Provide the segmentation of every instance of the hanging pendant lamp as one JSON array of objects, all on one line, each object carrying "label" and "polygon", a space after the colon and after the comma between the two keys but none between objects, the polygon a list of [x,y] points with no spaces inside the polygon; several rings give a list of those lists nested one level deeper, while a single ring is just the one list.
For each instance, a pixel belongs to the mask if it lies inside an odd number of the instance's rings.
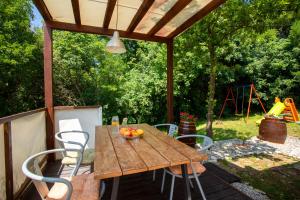
[{"label": "hanging pendant lamp", "polygon": [[106,50],[111,53],[125,53],[126,51],[126,49],[122,41],[120,40],[119,33],[118,31],[114,31],[113,36],[107,44],[106,46]]},{"label": "hanging pendant lamp", "polygon": [[118,1],[116,2],[117,6],[117,10],[116,27],[116,31],[114,31],[113,35],[110,40],[107,44],[106,46],[106,50],[111,53],[118,53],[116,54],[125,53],[126,51],[126,49],[122,41],[120,40],[119,33],[117,30],[118,16]]}]

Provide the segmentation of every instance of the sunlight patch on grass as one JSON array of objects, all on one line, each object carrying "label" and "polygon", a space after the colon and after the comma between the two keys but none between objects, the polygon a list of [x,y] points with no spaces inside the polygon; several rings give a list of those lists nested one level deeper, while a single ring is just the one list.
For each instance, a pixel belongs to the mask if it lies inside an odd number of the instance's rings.
[{"label": "sunlight patch on grass", "polygon": [[295,158],[280,154],[264,155],[254,155],[237,158],[233,159],[221,160],[218,163],[221,167],[234,174],[238,176],[244,181],[249,183],[254,187],[263,191],[272,199],[277,199],[281,200],[286,199],[297,199],[300,195],[299,184],[300,186],[300,179],[298,166],[300,165],[300,160]]},{"label": "sunlight patch on grass", "polygon": [[[216,120],[213,124],[213,130],[214,134],[213,139],[216,140],[221,140],[238,138],[239,139],[245,140],[254,136],[257,136],[259,132],[259,128],[256,124],[256,121],[264,117],[262,116],[264,115],[254,115],[250,116],[247,122],[246,122],[245,118],[236,116],[219,120]],[[300,125],[295,123],[287,123],[287,127],[288,135],[298,137],[300,137]],[[207,121],[202,120],[197,122],[197,132],[200,134],[206,134],[205,130],[206,122]]]}]

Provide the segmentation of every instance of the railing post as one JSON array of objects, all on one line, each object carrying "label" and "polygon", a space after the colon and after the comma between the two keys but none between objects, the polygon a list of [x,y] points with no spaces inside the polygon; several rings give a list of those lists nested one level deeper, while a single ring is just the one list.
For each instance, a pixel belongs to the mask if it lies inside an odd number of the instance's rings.
[{"label": "railing post", "polygon": [[[47,149],[53,149],[54,147],[54,119],[53,98],[53,71],[52,67],[53,59],[53,49],[52,34],[52,30],[46,23],[44,26],[44,93],[45,97],[46,117],[46,139]],[[48,160],[54,160],[54,155],[50,155]]]},{"label": "railing post", "polygon": [[167,42],[167,120],[170,124],[171,123],[174,121],[173,104],[173,39],[171,39],[171,40]]},{"label": "railing post", "polygon": [[12,200],[13,198],[13,167],[12,148],[12,144],[11,125],[11,121],[4,123],[4,144],[5,150],[4,148],[5,158],[5,166],[6,184],[6,199],[8,200]]}]

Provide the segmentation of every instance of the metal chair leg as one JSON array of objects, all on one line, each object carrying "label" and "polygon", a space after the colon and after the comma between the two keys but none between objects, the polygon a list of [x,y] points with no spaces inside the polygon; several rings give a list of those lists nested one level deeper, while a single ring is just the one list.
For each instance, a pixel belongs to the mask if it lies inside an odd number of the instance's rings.
[{"label": "metal chair leg", "polygon": [[197,175],[195,172],[194,168],[193,167],[191,163],[191,165],[192,169],[194,177],[195,177],[196,181],[197,184],[203,199],[204,200],[206,200],[206,198],[203,190]]},{"label": "metal chair leg", "polygon": [[176,176],[172,175],[172,180],[171,187],[170,196],[169,200],[172,200],[173,198],[174,185],[175,181],[175,177]]},{"label": "metal chair leg", "polygon": [[191,188],[194,188],[194,186],[191,179],[189,177],[189,181]]},{"label": "metal chair leg", "polygon": [[155,169],[153,172],[153,183],[155,181],[156,171]]},{"label": "metal chair leg", "polygon": [[100,200],[103,198],[105,192],[106,186],[104,182],[105,181],[100,180],[100,188],[101,186],[100,195]]},{"label": "metal chair leg", "polygon": [[56,175],[60,176],[63,170],[65,165],[63,164],[61,164],[60,169],[59,167],[58,174]]},{"label": "metal chair leg", "polygon": [[162,182],[161,189],[161,193],[163,193],[165,180],[166,172],[164,169]]}]

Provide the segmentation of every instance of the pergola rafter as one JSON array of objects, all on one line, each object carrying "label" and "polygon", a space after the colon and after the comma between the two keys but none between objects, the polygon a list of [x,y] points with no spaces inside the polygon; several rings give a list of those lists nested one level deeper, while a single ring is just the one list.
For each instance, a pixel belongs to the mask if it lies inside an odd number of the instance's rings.
[{"label": "pergola rafter", "polygon": [[174,17],[193,0],[180,0],[182,1],[177,1],[177,2],[165,15],[149,32],[148,34],[150,35],[154,35]]},{"label": "pergola rafter", "polygon": [[144,0],[142,4],[134,17],[131,22],[127,30],[129,32],[133,32],[139,23],[145,15],[150,8],[154,2],[154,0]]},{"label": "pergola rafter", "polygon": [[45,101],[46,110],[47,148],[50,149],[54,148],[54,128],[53,81],[52,69],[53,55],[53,51],[52,30],[62,30],[111,36],[116,29],[112,28],[113,23],[117,20],[113,14],[119,9],[115,9],[117,5],[120,7],[119,18],[120,18],[117,28],[121,37],[131,39],[165,43],[167,48],[167,122],[173,122],[173,47],[173,39],[226,1],[224,0],[169,0],[165,1],[155,0],[138,0],[130,0],[132,1],[121,0],[113,0],[33,0],[36,6],[45,20],[44,33],[44,79]]},{"label": "pergola rafter", "polygon": [[75,21],[77,25],[81,25],[80,11],[79,6],[79,0],[72,0],[72,6],[74,15]]},{"label": "pergola rafter", "polygon": [[227,0],[214,0],[209,3],[202,9],[193,16],[186,21],[186,22],[181,25],[167,37],[169,38],[173,38],[177,36],[181,33],[183,32],[190,27],[195,23],[202,19],[204,17],[212,11],[218,7],[226,1]]},{"label": "pergola rafter", "polygon": [[103,28],[108,28],[109,24],[111,20],[114,9],[116,4],[116,0],[111,0],[109,1],[108,1],[106,10],[105,15],[105,16],[103,24]]}]

